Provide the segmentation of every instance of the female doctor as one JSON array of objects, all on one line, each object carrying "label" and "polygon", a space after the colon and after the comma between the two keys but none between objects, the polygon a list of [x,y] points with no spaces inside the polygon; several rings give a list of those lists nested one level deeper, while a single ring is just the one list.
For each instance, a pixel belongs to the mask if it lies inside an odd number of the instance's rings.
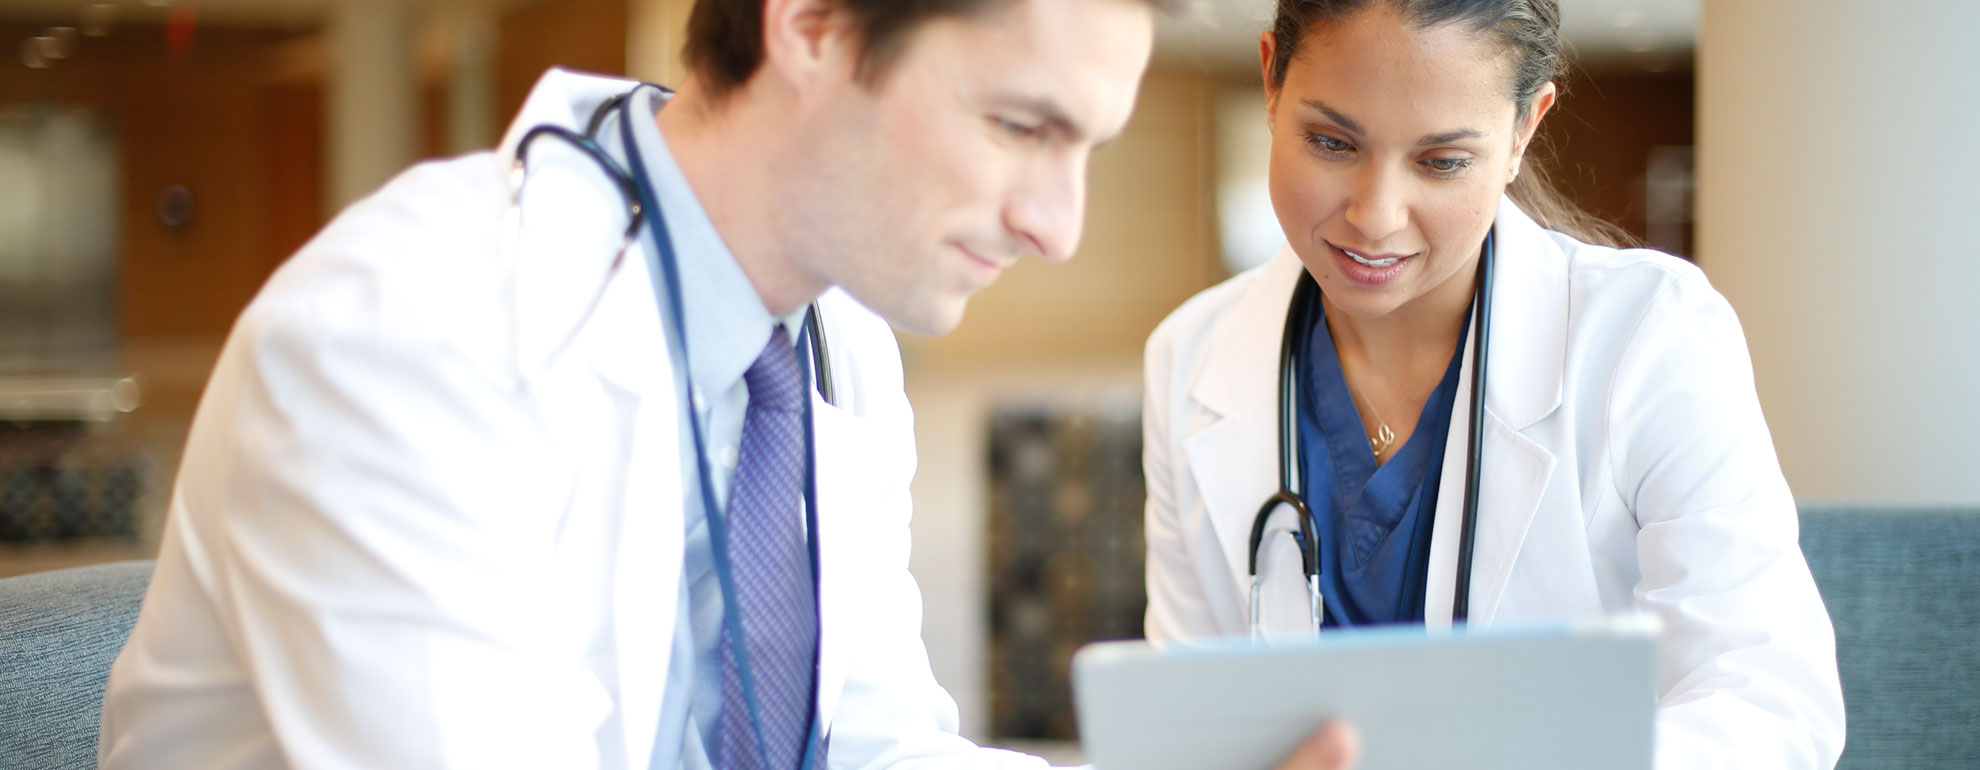
[{"label": "female doctor", "polygon": [[[1660,252],[1611,248],[1601,228],[1553,194],[1525,158],[1537,129],[1560,95],[1553,80],[1562,67],[1557,0],[1279,0],[1274,26],[1259,39],[1271,138],[1270,193],[1288,244],[1272,261],[1195,296],[1161,324],[1147,344],[1145,426],[1150,639],[1160,641],[1314,630],[1300,558],[1275,558],[1269,533],[1258,565],[1266,612],[1252,607],[1252,527],[1263,503],[1281,489],[1280,445],[1295,446],[1286,479],[1311,511],[1321,626],[1541,622],[1629,611],[1653,613],[1664,626],[1655,761],[1660,768],[1832,768],[1842,747],[1843,712],[1830,623],[1797,544],[1797,516],[1757,400],[1741,329],[1729,305],[1694,266]],[[1471,536],[1463,523],[1471,462],[1479,463]],[[1292,506],[1278,505],[1276,531],[1294,532]],[[1481,380],[1485,395],[1475,428],[1470,394]],[[1281,371],[1294,402],[1282,426]],[[1472,375],[1480,342],[1488,343],[1482,379]],[[1471,540],[1468,569],[1459,573],[1463,540]]]}]

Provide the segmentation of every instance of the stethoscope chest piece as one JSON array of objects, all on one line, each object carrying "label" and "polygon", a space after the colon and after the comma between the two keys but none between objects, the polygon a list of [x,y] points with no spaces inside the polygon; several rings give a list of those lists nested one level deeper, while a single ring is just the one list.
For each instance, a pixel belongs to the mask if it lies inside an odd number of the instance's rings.
[{"label": "stethoscope chest piece", "polygon": [[[1311,626],[1315,633],[1323,626],[1325,606],[1321,583],[1323,553],[1318,521],[1299,490],[1298,470],[1304,461],[1298,437],[1297,357],[1303,330],[1312,326],[1318,303],[1316,284],[1302,269],[1293,289],[1282,336],[1278,376],[1278,488],[1265,500],[1253,518],[1248,545],[1248,620],[1252,637],[1264,637],[1265,581],[1261,572],[1260,555],[1276,534],[1292,538],[1298,545]],[[1476,537],[1485,396],[1485,376],[1489,351],[1494,252],[1494,237],[1488,233],[1480,255],[1471,322],[1473,331],[1465,487],[1453,592],[1452,623],[1461,625],[1467,618],[1472,561]],[[1282,507],[1291,511],[1297,520],[1297,528],[1270,528],[1269,521]]]}]

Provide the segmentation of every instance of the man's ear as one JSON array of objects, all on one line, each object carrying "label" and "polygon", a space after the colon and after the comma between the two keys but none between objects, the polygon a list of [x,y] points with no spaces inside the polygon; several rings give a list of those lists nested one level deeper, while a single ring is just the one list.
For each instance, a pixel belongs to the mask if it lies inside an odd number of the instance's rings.
[{"label": "man's ear", "polygon": [[764,0],[762,25],[764,66],[795,86],[800,87],[832,72],[833,68],[850,66],[857,54],[857,47],[841,3],[834,0]]}]

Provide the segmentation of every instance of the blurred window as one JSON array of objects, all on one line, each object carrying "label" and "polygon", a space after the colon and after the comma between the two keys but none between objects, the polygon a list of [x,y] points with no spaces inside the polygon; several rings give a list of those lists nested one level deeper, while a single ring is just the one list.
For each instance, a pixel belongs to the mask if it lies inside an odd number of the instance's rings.
[{"label": "blurred window", "polygon": [[94,372],[113,366],[116,344],[117,161],[114,140],[93,113],[77,107],[0,107],[0,181],[0,257],[0,374]]}]

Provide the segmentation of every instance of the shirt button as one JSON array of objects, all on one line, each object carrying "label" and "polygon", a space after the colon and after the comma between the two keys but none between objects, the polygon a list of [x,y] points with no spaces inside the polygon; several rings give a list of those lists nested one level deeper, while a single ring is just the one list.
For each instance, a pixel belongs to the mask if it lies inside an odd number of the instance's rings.
[{"label": "shirt button", "polygon": [[739,463],[739,451],[737,447],[731,446],[721,448],[718,452],[718,461],[725,469],[733,471]]},{"label": "shirt button", "polygon": [[706,410],[706,406],[705,399],[701,390],[697,387],[691,387],[689,394],[690,402],[692,406],[698,413]]}]

